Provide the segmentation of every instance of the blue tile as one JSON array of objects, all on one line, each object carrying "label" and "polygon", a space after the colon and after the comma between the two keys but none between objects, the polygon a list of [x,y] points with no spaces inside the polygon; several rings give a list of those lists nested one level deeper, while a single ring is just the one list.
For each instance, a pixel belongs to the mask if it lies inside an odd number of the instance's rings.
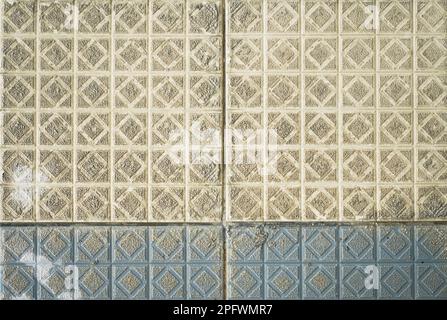
[{"label": "blue tile", "polygon": [[416,226],[416,261],[425,261],[429,262],[438,261],[447,261],[447,225],[429,225],[425,226]]},{"label": "blue tile", "polygon": [[370,283],[368,278],[369,274],[367,267],[371,264],[341,264],[340,267],[340,282],[340,299],[375,299],[377,296],[377,289],[368,286]]},{"label": "blue tile", "polygon": [[263,281],[264,277],[264,268],[262,264],[254,263],[250,264],[233,264],[229,266],[228,299],[264,299],[264,285]]},{"label": "blue tile", "polygon": [[22,265],[9,265],[5,266],[0,266],[0,299],[13,300],[22,300],[35,299],[36,297],[35,293],[36,281],[35,270],[32,266]]},{"label": "blue tile", "polygon": [[266,295],[266,299],[301,299],[301,264],[279,263],[277,264],[269,264],[265,266]]},{"label": "blue tile", "polygon": [[267,238],[267,235],[262,225],[258,226],[239,226],[241,227],[231,226],[228,231],[229,251],[229,256],[231,261],[240,262],[246,261],[257,262],[263,262],[264,253],[263,255],[264,248],[264,244]]},{"label": "blue tile", "polygon": [[337,227],[328,226],[314,226],[310,227],[303,227],[303,239],[304,243],[303,248],[303,260],[311,262],[336,262],[338,258],[337,251],[338,246],[337,235]]},{"label": "blue tile", "polygon": [[0,227],[0,263],[31,263],[36,261],[36,229],[27,227]]},{"label": "blue tile", "polygon": [[401,263],[389,263],[385,264],[380,264],[379,267],[380,280],[379,293],[379,299],[412,299],[414,295],[414,282],[413,280],[414,268],[413,264]]},{"label": "blue tile", "polygon": [[[219,299],[225,297],[232,299],[383,299],[447,299],[446,224],[400,225],[378,224],[376,231],[374,224],[336,226],[320,224],[275,224],[232,225],[225,234],[222,226],[201,225],[187,226],[172,225],[144,227],[114,226],[65,227],[61,226],[24,227],[16,226],[0,227],[0,272],[0,291],[3,299]],[[377,266],[379,288],[369,290],[364,283],[369,274],[365,268]],[[224,251],[226,247],[228,266],[224,268]],[[224,269],[228,272],[226,285]]]},{"label": "blue tile", "polygon": [[187,244],[188,258],[188,262],[202,262],[206,263],[211,262],[222,262],[223,246],[223,231],[221,227],[209,226],[192,226],[188,228],[188,246]]},{"label": "blue tile", "polygon": [[146,299],[148,296],[147,290],[148,278],[148,267],[143,265],[139,265],[131,264],[133,265],[114,266],[112,271],[113,277],[113,284],[112,293],[114,299],[131,299],[136,300]]},{"label": "blue tile", "polygon": [[378,227],[378,242],[379,240],[378,249],[378,261],[409,262],[413,261],[414,254],[413,251],[413,227],[401,225],[386,226],[382,225]]},{"label": "blue tile", "polygon": [[112,241],[113,247],[112,251],[113,259],[112,259],[114,263],[144,263],[148,261],[148,252],[147,241],[148,237],[147,235],[148,229],[144,227],[114,227],[112,230]]},{"label": "blue tile", "polygon": [[110,228],[106,227],[83,227],[75,229],[75,241],[76,245],[75,250],[75,263],[88,263],[93,264],[110,262],[111,258],[111,253]]},{"label": "blue tile", "polygon": [[189,279],[188,296],[189,299],[223,299],[223,273],[222,264],[200,264],[188,265],[188,277]]},{"label": "blue tile", "polygon": [[72,264],[74,260],[73,229],[68,227],[40,227],[38,230],[38,253],[39,259],[43,259],[56,265]]},{"label": "blue tile", "polygon": [[75,299],[98,299],[102,300],[107,299],[111,299],[111,281],[112,277],[111,272],[111,266],[82,266],[84,265],[78,267],[79,278],[78,285],[75,289]]},{"label": "blue tile", "polygon": [[428,264],[424,264],[416,264],[416,298],[423,299],[447,299],[447,264],[436,263]]},{"label": "blue tile", "polygon": [[376,257],[375,234],[375,228],[372,226],[344,226],[340,228],[340,259],[341,262],[368,262],[366,261],[374,262]]},{"label": "blue tile", "polygon": [[300,245],[301,239],[301,235],[300,228],[296,226],[297,227],[288,226],[282,227],[274,225],[266,228],[268,236],[266,244],[266,248],[265,261],[270,262],[270,261],[275,262],[279,261],[282,262],[299,262],[301,259]]},{"label": "blue tile", "polygon": [[186,233],[184,227],[168,226],[161,227],[153,227],[149,228],[150,262],[184,262],[186,259]]},{"label": "blue tile", "polygon": [[77,282],[77,274],[76,267],[71,265],[67,266],[53,265],[46,267],[37,266],[37,295],[38,299],[47,300],[70,300],[74,299],[75,286]]},{"label": "blue tile", "polygon": [[303,289],[303,299],[338,299],[338,264],[305,264],[303,267],[303,276],[304,280]]},{"label": "blue tile", "polygon": [[186,299],[186,283],[185,279],[187,279],[186,270],[186,265],[170,263],[168,264],[158,264],[150,266],[150,292],[151,290],[150,299]]}]

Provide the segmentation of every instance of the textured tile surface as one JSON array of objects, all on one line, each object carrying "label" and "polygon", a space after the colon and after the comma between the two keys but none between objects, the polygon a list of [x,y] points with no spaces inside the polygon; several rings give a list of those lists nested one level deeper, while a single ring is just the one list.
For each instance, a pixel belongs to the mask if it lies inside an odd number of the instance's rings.
[{"label": "textured tile surface", "polygon": [[[258,149],[260,161],[250,165],[229,163],[226,172],[226,218],[233,221],[248,220],[388,221],[444,220],[447,212],[443,187],[446,161],[443,155],[446,148],[443,138],[447,128],[442,114],[445,107],[445,76],[446,66],[445,25],[447,4],[443,1],[320,1],[316,0],[264,1],[245,1],[233,0],[226,5],[226,62],[226,124],[236,130],[276,130],[275,149],[265,144]],[[243,144],[242,138],[226,142],[234,145]]]},{"label": "textured tile surface", "polygon": [[71,227],[67,226],[49,227],[0,227],[0,291],[3,299],[245,299],[420,299],[426,298],[447,299],[447,227],[443,224],[434,225],[364,224],[357,225],[263,224],[243,225],[233,224],[225,228],[217,226],[111,226]]},{"label": "textured tile surface", "polygon": [[247,221],[384,221],[445,220],[447,213],[447,177],[446,56],[446,2],[441,0],[396,1],[238,0],[179,0],[133,1],[105,0],[87,1],[3,0],[0,7],[2,18],[0,37],[2,52],[0,71],[0,135],[1,197],[0,220],[6,222],[196,222]]},{"label": "textured tile surface", "polygon": [[43,299],[213,299],[223,298],[223,274],[224,270],[223,255],[224,244],[222,228],[217,226],[111,227],[94,226],[90,227],[0,227],[0,283],[1,294],[4,299],[34,298]]},{"label": "textured tile surface", "polygon": [[[194,161],[197,151],[193,147],[201,141],[200,131],[214,130],[220,138],[223,119],[223,8],[220,0],[200,1],[151,1],[87,0],[63,1],[3,0],[1,4],[2,23],[0,36],[2,55],[0,71],[1,115],[0,137],[1,199],[0,220],[8,222],[66,222],[157,221],[161,222],[184,221],[220,221],[222,217],[222,161],[207,162]],[[217,159],[221,158],[221,146],[212,146]]]},{"label": "textured tile surface", "polygon": [[229,298],[306,299],[446,298],[447,274],[446,250],[447,186],[447,6],[446,0],[139,0],[0,0],[0,293],[2,298],[73,299],[204,299]]}]

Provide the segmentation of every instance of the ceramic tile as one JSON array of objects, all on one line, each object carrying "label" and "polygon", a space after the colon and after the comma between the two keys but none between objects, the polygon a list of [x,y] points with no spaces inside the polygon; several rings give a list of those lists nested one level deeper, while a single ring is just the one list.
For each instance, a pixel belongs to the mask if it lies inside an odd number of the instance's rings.
[{"label": "ceramic tile", "polygon": [[447,79],[446,0],[178,0],[20,0],[0,2],[0,45],[3,54],[0,64],[0,288],[1,298],[64,299],[212,299],[224,298],[277,299],[409,299],[446,298],[445,221],[447,217]]},{"label": "ceramic tile", "polygon": [[401,299],[446,298],[445,291],[447,277],[445,273],[445,226],[441,224],[385,224],[363,223],[359,225],[295,224],[260,223],[248,225],[232,224],[225,228],[213,225],[179,226],[117,226],[107,227],[96,225],[88,227],[77,226],[37,227],[10,226],[0,228],[0,272],[2,299],[217,299],[225,298],[238,299]]}]

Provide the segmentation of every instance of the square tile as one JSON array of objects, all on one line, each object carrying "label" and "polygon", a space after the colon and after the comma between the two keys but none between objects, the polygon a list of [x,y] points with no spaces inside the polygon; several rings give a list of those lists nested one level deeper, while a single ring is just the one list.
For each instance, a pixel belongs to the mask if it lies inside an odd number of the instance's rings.
[{"label": "square tile", "polygon": [[0,98],[0,109],[17,108],[34,108],[36,105],[35,99],[36,93],[36,79],[34,75],[0,75],[0,87],[2,91],[2,95]]}]

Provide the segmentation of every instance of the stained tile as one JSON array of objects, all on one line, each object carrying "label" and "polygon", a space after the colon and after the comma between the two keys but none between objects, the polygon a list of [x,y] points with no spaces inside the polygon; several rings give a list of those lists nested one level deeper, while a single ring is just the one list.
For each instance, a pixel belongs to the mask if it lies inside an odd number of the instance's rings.
[{"label": "stained tile", "polygon": [[[377,225],[373,223],[355,226],[344,224],[329,227],[324,224],[295,224],[290,222],[282,225],[275,223],[244,225],[234,224],[228,229],[216,226],[187,226],[171,225],[167,227],[154,226],[144,227],[115,226],[111,228],[100,226],[23,227],[19,226],[0,227],[0,273],[2,299],[221,299],[225,297],[235,299],[409,299],[444,298],[447,279],[445,268],[445,257],[444,225],[419,224],[414,226],[395,224]],[[224,266],[224,250],[228,255]]]},{"label": "stained tile", "polygon": [[378,257],[379,261],[411,261],[413,258],[413,238],[414,240],[413,228],[405,226],[389,226],[385,225],[378,228]]},{"label": "stained tile", "polygon": [[3,54],[0,69],[0,298],[69,299],[418,299],[446,297],[445,221],[447,217],[447,79],[446,0],[329,0],[133,0],[18,0],[1,3],[0,44]]},{"label": "stained tile", "polygon": [[337,288],[337,280],[338,266],[335,264],[305,264],[303,271],[303,299],[312,299],[310,300],[319,299],[336,299],[338,295]]},{"label": "stained tile", "polygon": [[417,287],[416,288],[416,297],[420,299],[446,299],[447,295],[446,266],[445,264],[417,264],[416,267]]},{"label": "stained tile", "polygon": [[365,271],[369,264],[342,264],[340,267],[340,286],[341,284],[340,293],[340,299],[374,299],[377,295],[376,291],[370,289],[365,285],[368,281],[368,275]]}]

